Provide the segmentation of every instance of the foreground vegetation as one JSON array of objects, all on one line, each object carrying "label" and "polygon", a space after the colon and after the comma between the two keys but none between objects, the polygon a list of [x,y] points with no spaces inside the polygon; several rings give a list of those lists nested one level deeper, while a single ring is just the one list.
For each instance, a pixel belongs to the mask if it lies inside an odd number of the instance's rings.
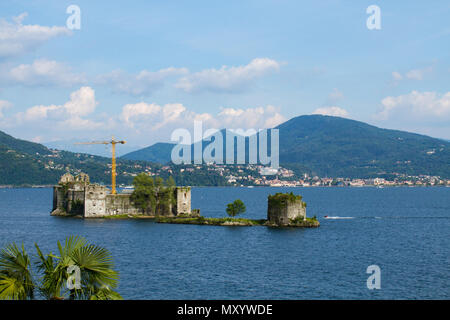
[{"label": "foreground vegetation", "polygon": [[211,225],[235,225],[246,226],[263,225],[266,221],[265,219],[257,220],[248,219],[242,218],[228,218],[230,217],[222,218],[208,218],[201,216],[197,217],[157,217],[155,222],[162,223],[185,224]]},{"label": "foreground vegetation", "polygon": [[0,300],[25,300],[34,299],[37,294],[48,300],[80,299],[101,300],[115,300],[122,299],[120,295],[113,290],[117,287],[119,276],[117,271],[113,270],[112,256],[107,249],[87,242],[84,238],[71,236],[66,239],[63,247],[58,240],[58,256],[51,253],[44,255],[36,243],[35,247],[37,252],[36,270],[32,269],[31,259],[23,245],[19,248],[15,243],[10,244],[0,251]]},{"label": "foreground vegetation", "polygon": [[[269,223],[267,219],[261,219],[257,220],[242,218],[232,218],[228,217],[222,218],[209,218],[201,216],[199,217],[156,217],[156,222],[160,223],[183,224],[209,225],[228,226],[268,226],[277,227],[278,225],[273,224]],[[284,227],[318,227],[320,224],[316,217],[311,218],[301,219],[292,220],[290,224]]]}]

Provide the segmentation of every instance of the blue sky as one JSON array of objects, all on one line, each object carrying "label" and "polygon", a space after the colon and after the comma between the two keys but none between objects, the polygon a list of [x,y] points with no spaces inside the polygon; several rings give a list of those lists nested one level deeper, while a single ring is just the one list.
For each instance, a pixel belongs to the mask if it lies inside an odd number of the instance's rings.
[{"label": "blue sky", "polygon": [[[400,129],[450,140],[450,3],[446,1],[269,1],[134,1],[125,3],[102,1],[11,1],[0,3],[0,130],[21,138],[41,142],[103,139],[113,135],[126,140],[133,146],[146,146],[158,141],[169,141],[171,132],[177,128],[192,128],[193,120],[202,120],[205,127],[256,129],[273,126],[298,115],[317,113],[342,116],[387,128]],[[81,9],[81,30],[68,30],[66,8],[73,3]],[[368,30],[366,8],[371,5],[379,6],[381,14],[381,30]]]}]

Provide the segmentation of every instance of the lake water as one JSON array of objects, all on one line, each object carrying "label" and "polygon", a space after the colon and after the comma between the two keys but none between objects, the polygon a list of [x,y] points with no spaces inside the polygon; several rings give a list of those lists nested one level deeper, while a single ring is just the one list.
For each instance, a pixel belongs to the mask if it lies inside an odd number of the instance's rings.
[{"label": "lake water", "polygon": [[[89,220],[51,217],[52,189],[0,189],[0,246],[11,242],[24,243],[29,253],[35,253],[33,243],[37,242],[45,252],[56,251],[56,240],[64,240],[67,235],[81,235],[94,243],[105,247],[111,251],[120,277],[119,293],[126,299],[450,299],[450,188],[307,188],[192,188],[192,208],[199,208],[204,216],[224,217],[226,204],[240,197],[248,208],[243,217],[259,219],[266,218],[267,194],[290,191],[302,195],[307,204],[307,216],[317,215],[321,228],[305,229],[254,227],[233,227],[157,224],[150,220]],[[367,290],[367,266],[376,264],[381,268],[381,290]],[[324,219],[325,215],[337,217],[352,217],[348,219]]]}]

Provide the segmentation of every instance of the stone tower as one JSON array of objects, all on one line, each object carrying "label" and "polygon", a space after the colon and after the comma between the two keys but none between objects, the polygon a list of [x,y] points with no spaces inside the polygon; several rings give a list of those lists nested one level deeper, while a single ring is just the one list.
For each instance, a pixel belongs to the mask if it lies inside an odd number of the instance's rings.
[{"label": "stone tower", "polygon": [[191,212],[191,188],[189,187],[177,187],[176,190],[176,203],[177,201],[176,210],[176,215],[181,214],[190,214]]},{"label": "stone tower", "polygon": [[292,193],[277,193],[274,195],[268,195],[268,218],[269,223],[277,225],[288,225],[294,221],[292,220],[306,220],[306,203],[302,201],[302,197],[299,195],[295,195],[291,192]]}]

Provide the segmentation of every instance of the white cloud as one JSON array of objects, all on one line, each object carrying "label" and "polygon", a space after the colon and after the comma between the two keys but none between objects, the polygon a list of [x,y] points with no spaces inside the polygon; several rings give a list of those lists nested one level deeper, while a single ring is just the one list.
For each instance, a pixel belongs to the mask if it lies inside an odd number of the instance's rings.
[{"label": "white cloud", "polygon": [[403,79],[403,77],[400,73],[395,71],[396,72],[392,72],[392,76],[394,80],[398,81]]},{"label": "white cloud", "polygon": [[92,131],[93,130],[103,129],[105,128],[105,124],[101,122],[96,121],[89,119],[82,118],[78,116],[74,116],[74,117],[69,118],[57,124],[60,129],[61,130],[69,128],[72,130],[84,131],[88,130]]},{"label": "white cloud", "polygon": [[70,86],[87,82],[86,81],[85,76],[72,73],[71,69],[64,64],[59,62],[45,59],[39,59],[30,64],[22,64],[11,69],[2,76],[2,81],[6,84],[19,84],[29,86],[55,85]]},{"label": "white cloud", "polygon": [[166,104],[162,109],[162,111],[164,122],[162,125],[165,123],[167,123],[175,121],[179,119],[187,109],[181,104],[175,103],[177,104]]},{"label": "white cloud", "polygon": [[324,107],[318,108],[311,114],[316,114],[333,116],[342,117],[348,117],[349,114],[348,113],[345,109],[335,106],[331,106],[327,107]]},{"label": "white cloud", "polygon": [[192,128],[194,121],[203,121],[203,128],[212,128],[221,129],[223,128],[236,129],[240,128],[245,129],[254,129],[271,128],[276,126],[286,120],[279,112],[278,108],[272,106],[242,109],[228,108],[222,108],[220,112],[214,115],[209,113],[197,113],[188,109],[183,105],[179,103],[166,104],[161,106],[156,104],[149,104],[142,102],[135,104],[128,104],[123,107],[120,118],[127,126],[141,133],[158,131],[158,135],[170,136],[170,132],[177,128]]},{"label": "white cloud", "polygon": [[130,126],[134,126],[134,122],[133,121],[135,117],[140,117],[148,115],[157,114],[160,112],[161,108],[159,105],[153,104],[149,104],[142,102],[135,104],[128,104],[123,107],[121,117],[125,122],[126,124]]},{"label": "white cloud", "polygon": [[54,111],[62,111],[62,106],[51,105],[47,106],[41,105],[37,105],[28,109],[23,113],[19,113],[18,115],[20,120],[31,121],[35,121],[43,119],[50,117],[50,113]]},{"label": "white cloud", "polygon": [[180,127],[186,121],[193,121],[196,115],[196,113],[188,111],[186,107],[179,103],[166,104],[161,106],[154,103],[150,104],[143,102],[133,104],[127,104],[122,108],[122,112],[119,118],[124,121],[127,126],[133,128],[140,130],[145,130],[150,129],[152,132],[170,124],[176,124]]},{"label": "white cloud", "polygon": [[394,97],[388,96],[381,101],[382,109],[376,116],[377,119],[386,120],[390,118],[401,117],[401,119],[413,119],[417,120],[426,119],[442,120],[447,121],[450,117],[450,91],[440,96],[437,92],[424,92],[412,91],[411,93]]},{"label": "white cloud", "polygon": [[256,58],[248,64],[244,66],[233,67],[223,66],[219,69],[209,69],[194,73],[180,79],[175,86],[187,92],[205,91],[224,92],[231,92],[240,91],[246,87],[255,79],[272,72],[279,71],[280,65],[277,61],[267,58]]},{"label": "white cloud", "polygon": [[409,71],[405,72],[403,76],[400,72],[396,71],[392,72],[392,76],[394,81],[400,81],[404,79],[415,80],[419,81],[424,79],[425,75],[432,72],[433,71],[433,67],[425,67],[427,68],[417,69],[413,69]]},{"label": "white cloud", "polygon": [[3,112],[6,109],[11,107],[12,105],[13,104],[8,101],[4,100],[0,100],[0,118],[3,118],[4,117]]},{"label": "white cloud", "polygon": [[64,106],[68,114],[76,116],[84,116],[94,112],[97,104],[98,104],[95,99],[95,94],[94,90],[90,87],[81,87],[80,89],[70,94],[70,100]]},{"label": "white cloud", "polygon": [[247,129],[251,128],[255,129],[272,128],[287,120],[279,112],[278,108],[269,105],[265,107],[250,108],[244,109],[224,108],[216,117],[217,122],[226,128],[240,128]]},{"label": "white cloud", "polygon": [[425,74],[429,73],[432,71],[432,67],[427,67],[429,68],[417,69],[411,70],[405,74],[407,79],[416,80],[423,80]]},{"label": "white cloud", "polygon": [[157,89],[163,86],[165,81],[170,77],[183,75],[189,72],[187,68],[178,68],[171,67],[163,69],[154,72],[143,70],[136,74],[130,74],[121,70],[116,70],[104,75],[97,77],[96,82],[101,85],[106,85],[111,86],[114,92],[120,93],[124,93],[136,96],[147,96],[152,94]]},{"label": "white cloud", "polygon": [[52,27],[36,25],[25,25],[21,22],[26,18],[27,13],[23,13],[17,17],[13,17],[13,22],[9,22],[4,19],[0,19],[0,58],[4,58],[16,56],[32,50],[41,45],[50,39],[62,35],[67,35],[71,34],[70,30],[65,27],[59,26],[52,26]]},{"label": "white cloud", "polygon": [[69,101],[62,105],[37,105],[30,108],[23,112],[17,114],[17,119],[21,122],[34,122],[47,120],[51,121],[53,126],[60,126],[61,128],[82,129],[93,129],[98,128],[102,125],[94,121],[83,118],[82,117],[92,114],[95,110],[97,103],[95,99],[95,93],[93,89],[89,87],[81,87],[80,89],[71,93]]}]

